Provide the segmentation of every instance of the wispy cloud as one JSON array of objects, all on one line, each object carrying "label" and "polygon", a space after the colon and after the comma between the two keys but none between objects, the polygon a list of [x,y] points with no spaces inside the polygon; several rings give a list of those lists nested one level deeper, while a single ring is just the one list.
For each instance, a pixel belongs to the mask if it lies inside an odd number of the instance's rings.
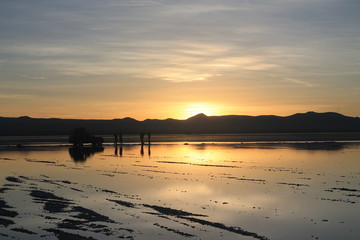
[{"label": "wispy cloud", "polygon": [[244,55],[234,56],[232,46],[228,45],[194,42],[161,42],[163,41],[143,42],[139,41],[132,44],[121,44],[113,43],[108,46],[109,50],[104,50],[104,48],[91,48],[91,46],[74,46],[58,47],[35,45],[30,45],[14,46],[8,49],[0,49],[1,52],[24,57],[20,60],[25,63],[28,62],[34,65],[41,66],[42,70],[56,71],[60,74],[78,76],[101,75],[113,75],[120,74],[131,75],[135,77],[155,78],[163,80],[176,82],[189,81],[202,81],[235,69],[247,71],[264,71],[278,66],[274,62],[273,64],[270,56],[252,56]]},{"label": "wispy cloud", "polygon": [[166,14],[165,12],[166,15],[181,14],[192,15],[205,13],[209,13],[221,11],[234,11],[238,8],[234,6],[227,6],[223,1],[223,4],[216,3],[210,4],[205,4],[207,3],[202,4],[191,2],[179,4],[176,4],[176,2],[174,2],[175,4],[170,5],[167,9]]},{"label": "wispy cloud", "polygon": [[33,95],[23,94],[1,94],[0,92],[0,98],[5,99],[23,99],[35,97]]},{"label": "wispy cloud", "polygon": [[313,84],[306,81],[293,78],[286,78],[285,80],[289,82],[301,85],[308,87],[312,87],[314,86]]}]

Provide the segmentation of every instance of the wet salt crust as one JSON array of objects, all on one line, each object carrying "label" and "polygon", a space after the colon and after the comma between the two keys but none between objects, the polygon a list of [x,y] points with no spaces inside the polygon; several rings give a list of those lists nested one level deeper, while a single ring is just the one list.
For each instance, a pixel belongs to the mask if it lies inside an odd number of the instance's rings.
[{"label": "wet salt crust", "polygon": [[310,148],[278,144],[260,145],[217,145],[211,144],[191,145],[156,145],[142,149],[138,146],[123,146],[122,152],[111,146],[81,162],[74,161],[69,154],[68,148],[64,148],[18,151],[0,151],[0,178],[0,239],[208,239],[358,239],[359,234],[360,174],[360,149],[359,144],[348,144],[334,149],[323,143],[324,148]]}]

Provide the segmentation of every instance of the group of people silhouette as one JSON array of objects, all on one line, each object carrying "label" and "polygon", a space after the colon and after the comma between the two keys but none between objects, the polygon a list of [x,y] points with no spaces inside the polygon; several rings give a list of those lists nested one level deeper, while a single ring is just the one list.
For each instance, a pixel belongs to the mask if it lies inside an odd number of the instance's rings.
[{"label": "group of people silhouette", "polygon": [[[104,149],[102,144],[105,140],[101,137],[96,137],[87,132],[87,130],[83,128],[77,128],[72,131],[72,133],[69,137],[69,143],[73,143],[73,147],[69,149],[70,156],[72,157],[74,161],[78,162],[82,162],[86,161],[86,159],[92,155],[97,152],[102,152]],[[123,137],[123,133],[119,132],[114,134],[114,142],[115,150],[114,154],[117,156],[123,156],[123,143],[124,145]],[[141,146],[140,153],[144,157],[144,148],[146,135],[147,135],[148,155],[151,156],[150,144],[151,146],[151,133],[149,130],[146,134],[142,131],[140,134],[140,142]],[[91,143],[91,147],[83,145],[87,143]]]},{"label": "group of people silhouette", "polygon": [[[118,133],[114,134],[114,139],[115,153],[114,151],[115,156],[122,156],[123,154],[123,135],[121,131],[120,133]],[[145,133],[142,131],[140,134],[140,142],[141,146],[140,153],[143,157],[144,155],[145,136]],[[148,145],[148,153],[149,157],[151,155],[151,151],[150,147],[151,143],[151,133],[149,130],[146,135],[147,135]],[[120,144],[120,146],[118,149],[118,144]]]},{"label": "group of people silhouette", "polygon": [[[123,136],[122,132],[118,133],[115,133],[114,136],[114,145],[117,145],[119,143],[121,146],[123,143]],[[140,141],[141,145],[144,145],[145,143],[145,139],[144,141],[145,136],[144,132],[141,132],[140,135]],[[148,138],[148,143],[150,146],[151,142],[151,133],[150,130],[147,134]]]},{"label": "group of people silhouette", "polygon": [[123,142],[123,136],[122,132],[118,133],[115,133],[114,136],[114,145],[117,145],[118,143],[119,142],[122,146]]},{"label": "group of people silhouette", "polygon": [[[141,145],[144,145],[144,134],[145,136],[144,132],[141,132],[140,135]],[[151,142],[151,133],[150,130],[147,134],[148,138],[148,143],[150,146]]]}]

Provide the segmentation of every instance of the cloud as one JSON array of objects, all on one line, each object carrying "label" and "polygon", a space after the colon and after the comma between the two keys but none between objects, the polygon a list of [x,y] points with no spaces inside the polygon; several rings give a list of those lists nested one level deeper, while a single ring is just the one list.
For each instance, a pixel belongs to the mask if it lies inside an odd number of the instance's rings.
[{"label": "cloud", "polygon": [[131,44],[111,43],[105,48],[101,47],[97,48],[89,46],[61,46],[30,44],[17,46],[15,45],[7,49],[2,48],[0,51],[9,55],[17,56],[20,62],[24,64],[30,64],[43,71],[47,71],[56,72],[61,75],[76,76],[126,75],[137,77],[152,78],[176,82],[201,81],[206,80],[232,70],[257,71],[262,71],[277,67],[277,65],[273,63],[271,58],[262,56],[247,56],[246,54],[238,56],[233,54],[234,46],[229,45],[201,42],[176,41],[172,42],[164,41],[144,41],[138,40]]},{"label": "cloud", "polygon": [[297,84],[306,86],[307,87],[313,87],[314,85],[308,82],[302,80],[291,78],[286,78],[285,80],[289,82]]},{"label": "cloud", "polygon": [[33,95],[25,94],[6,94],[0,93],[0,100],[1,98],[4,99],[23,99],[35,97]]},{"label": "cloud", "polygon": [[227,6],[226,3],[222,2],[223,4],[214,3],[210,4],[201,4],[194,2],[189,2],[185,4],[182,3],[178,4],[178,3],[174,1],[175,4],[172,4],[167,8],[166,15],[182,14],[185,15],[192,15],[222,11],[235,11],[237,8],[233,6]]},{"label": "cloud", "polygon": [[[141,63],[143,66],[141,69],[141,77],[158,78],[164,80],[176,82],[189,81],[203,81],[215,76],[219,76],[228,71],[236,70],[259,71],[265,70],[276,67],[278,65],[267,62],[271,60],[261,56],[245,56],[234,57],[231,53],[231,47],[224,47],[224,45],[191,43],[174,43],[175,47],[168,46],[164,54],[160,49],[157,53],[149,53],[139,52],[137,63]],[[143,59],[151,59],[151,61],[146,60],[142,62]]]}]

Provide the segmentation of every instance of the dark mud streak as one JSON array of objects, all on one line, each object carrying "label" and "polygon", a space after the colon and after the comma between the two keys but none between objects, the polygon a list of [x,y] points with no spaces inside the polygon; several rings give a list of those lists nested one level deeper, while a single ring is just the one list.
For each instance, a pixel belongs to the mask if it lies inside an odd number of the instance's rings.
[{"label": "dark mud streak", "polygon": [[266,180],[260,179],[250,179],[244,178],[230,177],[226,177],[229,179],[234,179],[239,181],[243,181],[258,182],[266,182]]},{"label": "dark mud streak", "polygon": [[343,188],[330,188],[333,190],[343,191],[350,192],[360,192],[360,190],[355,189]]},{"label": "dark mud streak", "polygon": [[0,193],[4,193],[8,190],[13,190],[13,189],[5,187],[4,188],[0,188]]},{"label": "dark mud streak", "polygon": [[87,222],[84,221],[68,219],[64,219],[63,221],[57,224],[58,229],[59,228],[66,229],[79,230],[86,231],[87,229],[82,227],[83,224]]},{"label": "dark mud streak", "polygon": [[180,235],[184,237],[195,237],[195,235],[187,233],[174,229],[161,225],[157,223],[152,224],[156,226],[157,226],[170,232],[173,232]]},{"label": "dark mud streak", "polygon": [[55,181],[44,179],[42,180],[38,180],[38,181],[46,183],[52,184],[62,187],[64,186],[60,184]]},{"label": "dark mud streak", "polygon": [[75,206],[74,208],[73,206],[73,211],[77,213],[78,214],[73,217],[90,222],[97,221],[102,222],[115,223],[115,222],[107,217],[89,209],[79,206]]},{"label": "dark mud streak", "polygon": [[182,173],[174,172],[169,172],[165,171],[153,170],[145,169],[141,171],[143,171],[152,172],[157,173],[172,174],[177,175]]},{"label": "dark mud streak", "polygon": [[141,167],[154,168],[158,168],[158,166],[146,165],[134,164],[131,166]]},{"label": "dark mud streak", "polygon": [[23,183],[23,181],[18,178],[10,176],[8,177],[5,178],[5,179],[10,182],[19,183]]},{"label": "dark mud streak", "polygon": [[66,208],[68,208],[70,204],[68,202],[58,201],[48,201],[44,203],[44,205],[43,209],[51,213],[57,213],[64,212]]},{"label": "dark mud streak", "polygon": [[78,183],[71,182],[67,180],[60,180],[60,182],[67,184],[72,184],[76,185]]},{"label": "dark mud streak", "polygon": [[325,198],[321,198],[321,200],[323,200],[335,202],[339,202],[348,203],[354,204],[357,202],[349,200],[347,199],[348,200],[340,199],[335,199]]},{"label": "dark mud streak", "polygon": [[109,201],[114,202],[120,205],[130,208],[135,208],[136,205],[130,202],[119,200],[106,199]]},{"label": "dark mud streak", "polygon": [[37,202],[44,203],[43,209],[51,213],[57,213],[62,212],[71,205],[72,205],[72,201],[69,200],[61,197],[59,197],[51,193],[39,190],[33,190],[30,192],[30,196],[32,196],[36,201]]},{"label": "dark mud streak", "polygon": [[23,228],[13,228],[10,230],[17,232],[25,233],[28,234],[32,235],[36,235],[37,233],[31,231]]},{"label": "dark mud streak", "polygon": [[310,187],[310,185],[306,184],[295,183],[291,183],[279,182],[278,184],[282,185],[286,185],[300,187],[307,186],[305,187]]},{"label": "dark mud streak", "polygon": [[171,220],[170,218],[162,214],[153,212],[149,212],[145,211],[146,212],[141,212],[143,213],[151,215],[158,216],[158,217],[166,219]]},{"label": "dark mud streak", "polygon": [[9,237],[8,235],[1,233],[0,232],[0,236]]},{"label": "dark mud streak", "polygon": [[7,227],[10,225],[16,224],[15,223],[15,222],[9,219],[0,218],[0,225]]},{"label": "dark mud streak", "polygon": [[70,202],[70,200],[60,197],[57,196],[52,193],[39,190],[32,190],[30,194],[32,197],[37,198],[41,200],[54,200]]},{"label": "dark mud streak", "polygon": [[116,175],[110,174],[102,174],[103,176],[114,177]]},{"label": "dark mud streak", "polygon": [[57,229],[44,229],[48,232],[54,233],[56,237],[60,240],[67,240],[71,239],[82,240],[97,240],[91,237],[87,237],[76,234],[65,232],[61,230]]},{"label": "dark mud streak", "polygon": [[214,167],[229,168],[239,168],[241,167],[229,165],[221,165],[205,164],[196,164],[192,163],[191,165],[198,166],[210,167]]},{"label": "dark mud streak", "polygon": [[13,218],[19,215],[18,214],[16,211],[8,210],[13,208],[7,204],[4,200],[0,198],[0,217],[7,217],[5,218],[0,218],[0,225],[7,227],[16,223],[12,220],[7,218]]},{"label": "dark mud streak", "polygon": [[20,175],[19,178],[21,178],[25,180],[31,180],[31,179],[25,176]]},{"label": "dark mud streak", "polygon": [[16,223],[12,220],[7,218],[13,218],[19,215],[18,214],[16,211],[8,210],[13,208],[7,204],[4,200],[0,198],[0,217],[7,217],[5,218],[0,218],[0,225],[7,227]]},{"label": "dark mud streak", "polygon": [[9,210],[7,210],[13,208],[8,205],[7,204],[4,200],[0,199],[0,216],[4,217],[8,217],[13,218],[17,216],[18,214],[17,212]]},{"label": "dark mud streak", "polygon": [[[94,239],[75,234],[70,233],[62,231],[61,229],[76,230],[87,232],[98,233],[103,234],[107,236],[113,236],[117,232],[111,228],[107,225],[103,224],[98,224],[98,222],[116,224],[116,222],[112,220],[108,217],[100,214],[90,209],[85,208],[81,206],[74,205],[73,201],[57,196],[52,193],[44,191],[38,190],[32,190],[29,195],[33,197],[35,201],[44,204],[43,209],[50,213],[69,213],[71,218],[66,218],[56,224],[57,229],[49,229],[45,230],[53,233],[60,239]],[[119,238],[128,238],[133,239],[133,236],[128,236],[120,235]],[[133,229],[117,229],[117,230],[122,230],[132,233]]]},{"label": "dark mud streak", "polygon": [[55,164],[57,163],[53,161],[44,161],[38,160],[26,159],[27,162],[40,163]]},{"label": "dark mud streak", "polygon": [[165,161],[156,161],[159,163],[177,164],[180,164],[196,166],[210,167],[214,167],[229,168],[239,168],[241,167],[229,165],[221,165],[205,164],[198,164],[185,162],[181,162]]},{"label": "dark mud streak", "polygon": [[267,237],[259,235],[256,233],[247,231],[242,229],[238,227],[229,227],[221,223],[213,222],[196,218],[183,216],[179,216],[179,218],[189,220],[187,221],[198,223],[202,225],[205,225],[210,226],[231,232],[239,234],[244,236],[248,236],[261,240],[270,240]]},{"label": "dark mud streak", "polygon": [[[114,236],[117,231],[120,230],[126,231],[130,233],[134,232],[134,230],[125,228],[118,228],[115,230],[111,228],[107,225],[95,223],[97,222],[108,223],[112,223],[116,224],[116,222],[110,219],[106,216],[100,214],[92,210],[79,206],[74,206],[70,212],[71,213],[76,213],[72,217],[80,220],[65,219],[61,222],[57,224],[57,227],[62,229],[79,230],[88,232],[99,233],[103,234],[107,236]],[[133,236],[126,236],[118,236],[118,238],[124,238],[133,239]]]},{"label": "dark mud streak", "polygon": [[196,214],[180,210],[154,205],[143,204],[144,207],[151,208],[155,210],[160,213],[167,215],[179,217],[186,216],[196,216],[207,217],[209,216],[198,214]]},{"label": "dark mud streak", "polygon": [[2,186],[7,187],[18,187],[21,185],[17,184],[5,184]]},{"label": "dark mud streak", "polygon": [[[139,198],[139,195],[132,195],[116,192],[111,190],[103,189],[98,189],[101,191],[107,193],[115,194],[119,196],[123,196],[125,198],[135,200],[141,200],[141,198]],[[110,201],[112,200],[110,199],[106,199]]]},{"label": "dark mud streak", "polygon": [[72,190],[79,192],[83,192],[85,191],[75,188],[69,188]]},{"label": "dark mud streak", "polygon": [[345,196],[351,197],[355,197],[360,198],[360,194],[345,194]]},{"label": "dark mud streak", "polygon": [[101,191],[106,193],[119,194],[117,192],[110,190],[106,189],[102,189]]},{"label": "dark mud streak", "polygon": [[14,161],[16,159],[6,158],[0,158],[0,160],[10,161]]},{"label": "dark mud streak", "polygon": [[207,217],[206,215],[195,214],[187,212],[180,210],[173,209],[165,207],[160,207],[160,206],[144,204],[143,206],[154,209],[155,210],[160,213],[165,215],[178,217],[178,218],[201,224],[201,225],[205,225],[217,228],[242,235],[244,236],[248,236],[256,238],[260,240],[269,240],[269,238],[257,234],[257,233],[246,231],[238,227],[230,227],[223,224],[222,223],[212,222],[205,220],[192,217],[192,216],[196,216]]},{"label": "dark mud streak", "polygon": [[110,173],[119,174],[129,174],[129,172],[113,171]]}]

